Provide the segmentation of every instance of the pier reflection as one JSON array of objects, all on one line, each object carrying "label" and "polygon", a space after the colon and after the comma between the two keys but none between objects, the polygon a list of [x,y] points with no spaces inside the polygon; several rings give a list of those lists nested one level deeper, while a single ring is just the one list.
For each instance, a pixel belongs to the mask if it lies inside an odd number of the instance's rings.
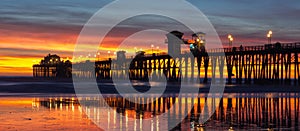
[{"label": "pier reflection", "polygon": [[[248,94],[227,94],[222,98],[210,98],[200,94],[198,98],[191,94],[187,94],[186,97],[167,96],[163,97],[133,97],[126,98],[115,96],[110,96],[105,98],[105,101],[98,101],[98,97],[78,98],[79,99],[65,97],[55,98],[36,99],[32,105],[36,108],[45,107],[49,109],[58,111],[60,110],[81,113],[85,111],[86,114],[93,117],[95,123],[105,123],[106,127],[104,128],[119,130],[167,130],[170,119],[179,119],[183,118],[183,121],[173,128],[173,130],[226,130],[230,129],[234,130],[241,129],[254,130],[267,129],[278,129],[299,130],[299,113],[300,109],[299,100],[299,93],[289,93],[261,94],[250,93]],[[207,122],[203,123],[199,123],[198,118],[205,117],[205,112],[214,112],[213,114]],[[168,117],[161,119],[158,116],[168,111]],[[151,123],[144,122],[144,119],[152,118]],[[80,105],[78,100],[85,101],[85,105]],[[114,110],[108,110],[105,106],[107,104]],[[184,113],[189,110],[192,110],[186,117]],[[215,111],[213,109],[213,105],[219,105]],[[173,106],[176,107],[169,110]],[[220,101],[219,103],[215,101]]]}]

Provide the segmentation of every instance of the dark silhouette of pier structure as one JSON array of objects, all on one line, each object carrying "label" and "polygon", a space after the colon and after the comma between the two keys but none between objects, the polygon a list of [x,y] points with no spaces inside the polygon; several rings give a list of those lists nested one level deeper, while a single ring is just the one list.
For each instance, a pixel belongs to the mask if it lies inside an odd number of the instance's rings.
[{"label": "dark silhouette of pier structure", "polygon": [[69,60],[63,61],[58,55],[54,54],[53,55],[49,54],[46,56],[45,56],[43,60],[41,60],[39,64],[37,64],[33,65],[33,77],[46,77],[50,78],[51,77],[66,78],[70,78],[72,74],[72,64]]},{"label": "dark silhouette of pier structure", "polygon": [[[185,53],[181,54],[180,49],[180,44],[187,44],[187,42],[181,38],[183,34],[177,31],[174,31],[167,34],[168,40],[168,54],[144,54],[144,52],[140,52],[133,58],[126,58],[125,51],[121,51],[117,52],[117,58],[100,61],[87,61],[76,64],[77,69],[73,69],[73,76],[80,77],[95,77],[99,79],[110,79],[114,78],[119,79],[142,80],[159,80],[163,78],[169,81],[191,81],[200,80],[201,83],[216,82],[218,78],[220,82],[226,79],[227,83],[247,84],[258,83],[266,84],[275,83],[296,85],[300,85],[300,66],[299,62],[300,58],[300,43],[278,43],[255,46],[245,46],[226,48],[211,49],[209,50],[205,49],[205,44],[204,33],[197,33],[193,35],[193,42],[189,48],[193,55],[188,55],[191,53]],[[43,76],[48,77],[47,73],[48,69],[43,64],[34,66],[34,76],[40,76],[42,75],[35,75],[42,72]],[[178,40],[171,38],[173,37],[179,38]]]}]

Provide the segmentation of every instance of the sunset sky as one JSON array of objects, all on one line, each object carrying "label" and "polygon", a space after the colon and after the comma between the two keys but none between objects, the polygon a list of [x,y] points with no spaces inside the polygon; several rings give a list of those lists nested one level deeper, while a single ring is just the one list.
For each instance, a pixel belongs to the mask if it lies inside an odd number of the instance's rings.
[{"label": "sunset sky", "polygon": [[[0,76],[30,76],[32,71],[32,64],[37,63],[42,58],[49,53],[57,54],[64,58],[71,58],[77,37],[83,26],[93,14],[104,6],[113,1],[105,0],[36,0],[1,0],[0,7]],[[224,45],[227,43],[227,34],[233,34],[234,38],[234,45],[238,46],[239,44],[248,45],[257,45],[267,43],[266,36],[267,31],[271,29],[273,32],[273,42],[279,41],[282,42],[293,42],[300,41],[300,0],[294,0],[279,1],[269,0],[251,0],[253,1],[244,0],[189,0],[189,2],[201,10],[208,18],[214,26]],[[108,55],[106,51],[115,51],[113,46],[123,35],[111,35],[106,41],[110,43],[101,48],[103,57]],[[140,26],[122,26],[116,31],[120,34],[125,34],[131,30],[139,30]],[[164,25],[173,24],[161,19],[155,19],[155,21]],[[148,22],[152,22],[152,18],[140,18],[139,23]],[[153,43],[158,46],[161,41],[149,40],[149,43]],[[149,49],[151,45],[145,45],[137,48]],[[170,4],[165,6],[166,11],[173,6],[171,2]],[[124,10],[116,8],[116,12],[123,12]],[[152,36],[147,39],[152,39],[158,36]],[[160,49],[163,50],[163,42]],[[106,19],[112,19],[116,16]],[[183,13],[178,15],[186,15]],[[185,9],[178,9],[179,11]]]}]

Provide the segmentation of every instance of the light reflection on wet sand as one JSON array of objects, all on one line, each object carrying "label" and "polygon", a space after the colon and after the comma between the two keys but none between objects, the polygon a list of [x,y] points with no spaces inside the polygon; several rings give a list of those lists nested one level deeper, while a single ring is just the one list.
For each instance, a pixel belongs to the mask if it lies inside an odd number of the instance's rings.
[{"label": "light reflection on wet sand", "polygon": [[[212,117],[206,123],[202,124],[198,123],[198,119],[203,116],[203,112],[208,112],[212,111],[212,106],[220,98],[208,98],[202,97],[196,98],[188,97],[179,98],[175,96],[169,96],[153,98],[131,97],[129,101],[117,96],[112,96],[105,98],[106,102],[114,111],[108,110],[104,107],[104,103],[99,103],[95,97],[79,98],[79,100],[87,101],[90,103],[81,107],[76,97],[42,97],[36,98],[22,97],[16,98],[8,97],[0,98],[0,130],[101,130],[86,116],[93,116],[96,123],[103,123],[101,126],[105,125],[107,129],[116,130],[151,130],[156,131],[168,129],[168,119],[179,119],[183,118],[183,121],[174,128],[174,130],[229,130],[227,129],[243,130],[280,129],[299,130],[299,113],[300,109],[298,93],[256,94],[255,93],[247,94],[225,94],[223,99],[220,99],[220,105],[216,110]],[[177,103],[176,107],[170,111],[169,117],[159,119],[159,115],[167,111],[175,103]],[[186,116],[183,115],[185,110],[192,110],[190,114]],[[148,118],[154,118],[148,123],[143,121]],[[212,104],[206,107],[205,101]],[[151,99],[156,99],[155,102],[149,103]],[[191,104],[195,107],[190,108]],[[137,102],[145,104],[136,104]]]},{"label": "light reflection on wet sand", "polygon": [[33,130],[47,130],[51,131],[56,130],[100,130],[92,121],[88,119],[86,115],[80,111],[79,106],[72,106],[70,105],[66,106],[62,106],[58,108],[54,108],[50,109],[41,105],[40,100],[44,100],[49,98],[23,98],[19,97],[15,98],[11,97],[0,98],[0,130],[2,131],[11,130],[15,131],[16,130],[20,130],[24,131],[28,130],[32,131]]}]

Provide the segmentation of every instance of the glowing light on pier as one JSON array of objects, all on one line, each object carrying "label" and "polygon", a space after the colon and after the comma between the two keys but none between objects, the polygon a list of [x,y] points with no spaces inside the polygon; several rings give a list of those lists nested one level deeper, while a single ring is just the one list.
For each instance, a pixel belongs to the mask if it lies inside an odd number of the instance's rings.
[{"label": "glowing light on pier", "polygon": [[267,35],[268,43],[269,44],[273,43],[271,41],[273,32],[270,30],[269,31]]},{"label": "glowing light on pier", "polygon": [[231,49],[233,41],[234,40],[232,35],[230,34],[228,34],[229,46]]}]

